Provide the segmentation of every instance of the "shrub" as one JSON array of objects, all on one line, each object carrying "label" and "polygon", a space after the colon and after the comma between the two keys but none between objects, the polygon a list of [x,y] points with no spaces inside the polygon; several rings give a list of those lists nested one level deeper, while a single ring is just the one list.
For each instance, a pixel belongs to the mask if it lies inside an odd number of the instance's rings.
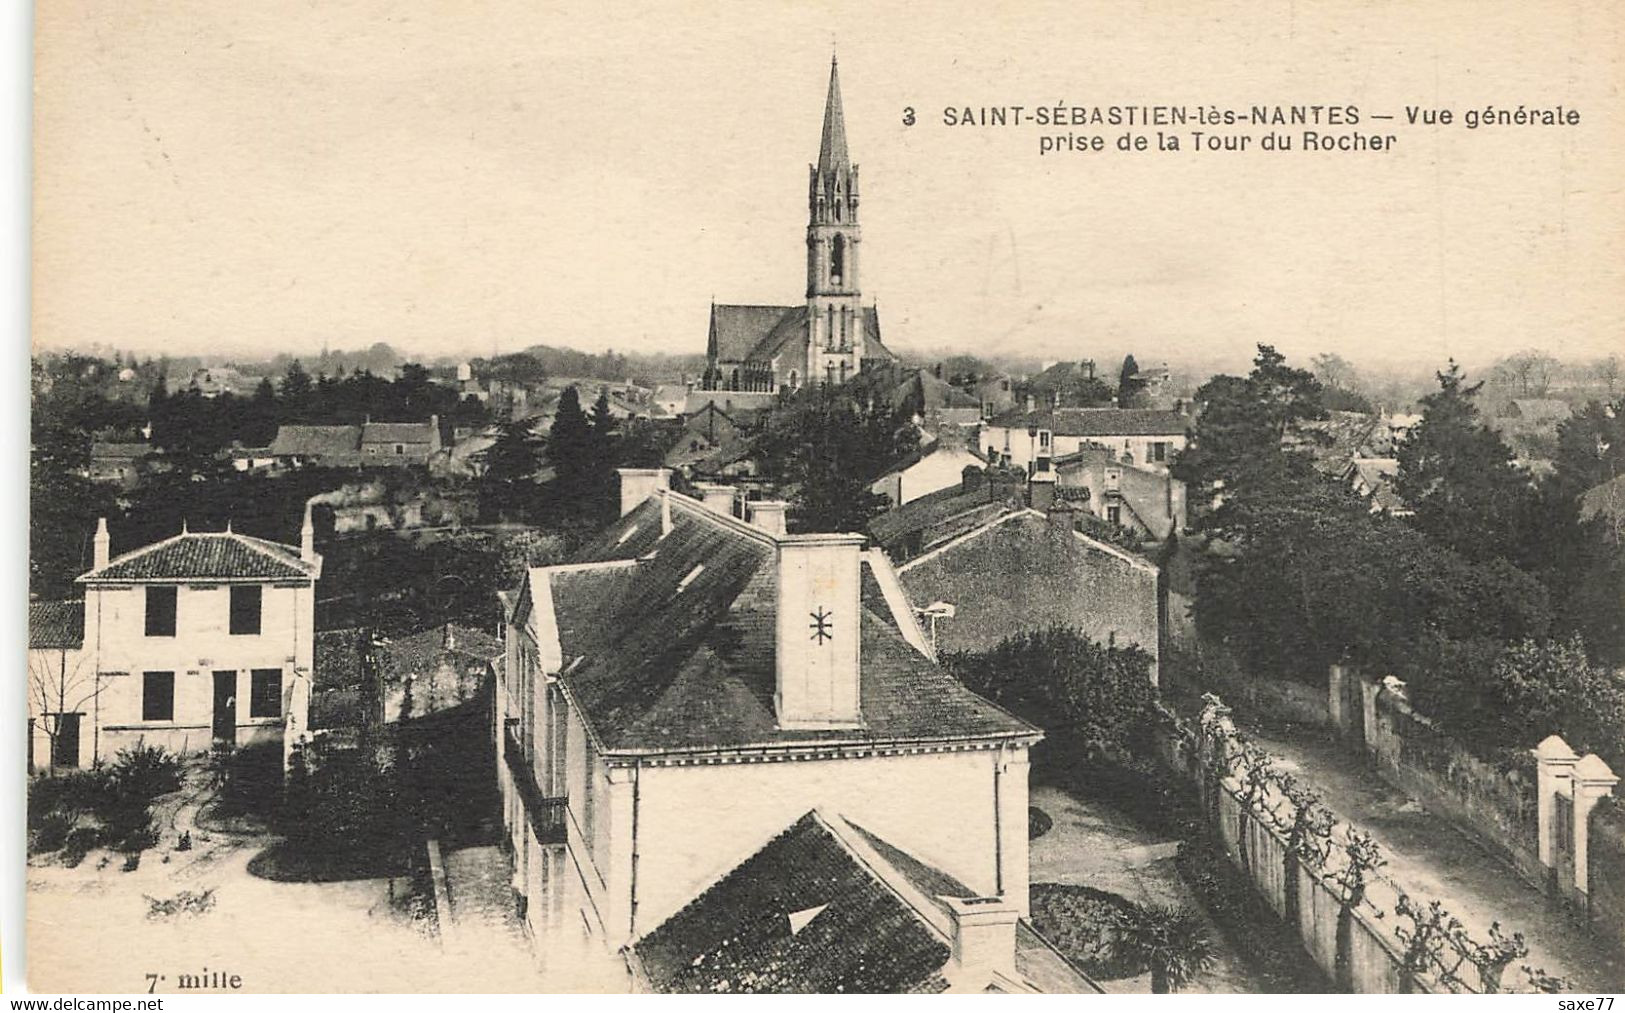
[{"label": "shrub", "polygon": [[1037,883],[1029,887],[1033,926],[1069,959],[1092,977],[1106,981],[1131,976],[1145,971],[1145,964],[1128,954],[1115,951],[1112,945],[1115,930],[1125,916],[1135,908],[1133,902],[1119,895],[1080,885]]},{"label": "shrub", "polygon": [[1052,829],[1053,821],[1049,815],[1037,807],[1029,807],[1028,811],[1029,821],[1029,840],[1034,840],[1043,836]]}]

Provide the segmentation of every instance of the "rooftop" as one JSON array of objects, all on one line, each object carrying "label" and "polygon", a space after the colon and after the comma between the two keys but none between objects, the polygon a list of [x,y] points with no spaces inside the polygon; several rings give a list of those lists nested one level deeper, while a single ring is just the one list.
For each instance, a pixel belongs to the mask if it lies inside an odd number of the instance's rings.
[{"label": "rooftop", "polygon": [[320,558],[311,564],[300,559],[299,548],[228,531],[219,533],[185,532],[113,558],[105,566],[93,569],[77,578],[80,583],[159,582],[210,580],[226,581],[312,580],[320,576]]},{"label": "rooftop", "polygon": [[561,680],[607,754],[683,753],[813,745],[950,742],[1038,736],[1038,731],[967,690],[904,637],[905,622],[864,607],[859,618],[861,727],[837,730],[780,729],[775,710],[776,538],[676,494],[663,494],[671,513],[671,531],[662,536],[662,496],[652,497],[582,548],[570,565],[532,569],[526,592],[530,602],[551,599],[562,659]]},{"label": "rooftop", "polygon": [[77,649],[83,645],[84,617],[84,604],[82,600],[65,600],[61,601],[30,602],[29,607],[28,630],[28,646],[30,650],[41,649]]},{"label": "rooftop", "polygon": [[1057,436],[1136,436],[1183,435],[1192,427],[1192,419],[1184,413],[1169,410],[1104,408],[1064,408],[1046,411],[1006,413],[990,421],[987,425],[1004,428],[1048,430]]}]

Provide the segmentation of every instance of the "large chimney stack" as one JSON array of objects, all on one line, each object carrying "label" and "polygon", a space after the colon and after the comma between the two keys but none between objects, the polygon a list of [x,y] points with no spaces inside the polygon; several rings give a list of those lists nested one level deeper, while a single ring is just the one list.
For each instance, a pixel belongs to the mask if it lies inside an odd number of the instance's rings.
[{"label": "large chimney stack", "polygon": [[735,516],[734,510],[736,495],[733,486],[716,483],[695,483],[694,487],[707,508],[724,516]]},{"label": "large chimney stack", "polygon": [[99,569],[108,565],[110,558],[110,536],[105,517],[100,517],[93,540],[93,569]]},{"label": "large chimney stack", "polygon": [[641,469],[621,468],[617,469],[620,480],[620,515],[625,516],[659,490],[669,489],[671,470],[663,468]]},{"label": "large chimney stack", "polygon": [[1016,926],[1020,916],[1020,910],[1004,897],[959,898],[945,897],[940,898],[948,908],[952,926],[951,959],[944,972],[951,984],[980,989],[996,974],[1011,975],[1015,973]]},{"label": "large chimney stack", "polygon": [[787,533],[786,518],[788,503],[781,500],[759,500],[749,504],[750,522],[762,530],[775,535],[783,535]]},{"label": "large chimney stack", "polygon": [[858,534],[803,534],[777,537],[777,599],[775,669],[775,708],[780,728],[816,729],[851,728],[861,725],[860,690],[860,566],[865,537]]}]

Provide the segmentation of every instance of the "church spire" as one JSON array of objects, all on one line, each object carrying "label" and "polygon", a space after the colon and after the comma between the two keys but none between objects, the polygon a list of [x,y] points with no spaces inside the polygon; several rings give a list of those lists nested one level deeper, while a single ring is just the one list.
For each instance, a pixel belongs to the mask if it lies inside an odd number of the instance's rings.
[{"label": "church spire", "polygon": [[832,55],[831,70],[817,167],[820,173],[827,174],[848,168],[849,162],[836,58]]}]

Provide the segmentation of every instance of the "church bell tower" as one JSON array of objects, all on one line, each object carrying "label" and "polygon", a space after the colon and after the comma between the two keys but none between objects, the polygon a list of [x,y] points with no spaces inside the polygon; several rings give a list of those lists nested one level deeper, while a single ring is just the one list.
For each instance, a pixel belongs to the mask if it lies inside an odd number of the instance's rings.
[{"label": "church bell tower", "polygon": [[864,358],[865,328],[859,285],[859,168],[851,163],[846,140],[837,66],[833,56],[818,161],[809,167],[809,222],[807,230],[807,279],[808,320],[806,378],[810,381],[843,382],[859,371]]}]

